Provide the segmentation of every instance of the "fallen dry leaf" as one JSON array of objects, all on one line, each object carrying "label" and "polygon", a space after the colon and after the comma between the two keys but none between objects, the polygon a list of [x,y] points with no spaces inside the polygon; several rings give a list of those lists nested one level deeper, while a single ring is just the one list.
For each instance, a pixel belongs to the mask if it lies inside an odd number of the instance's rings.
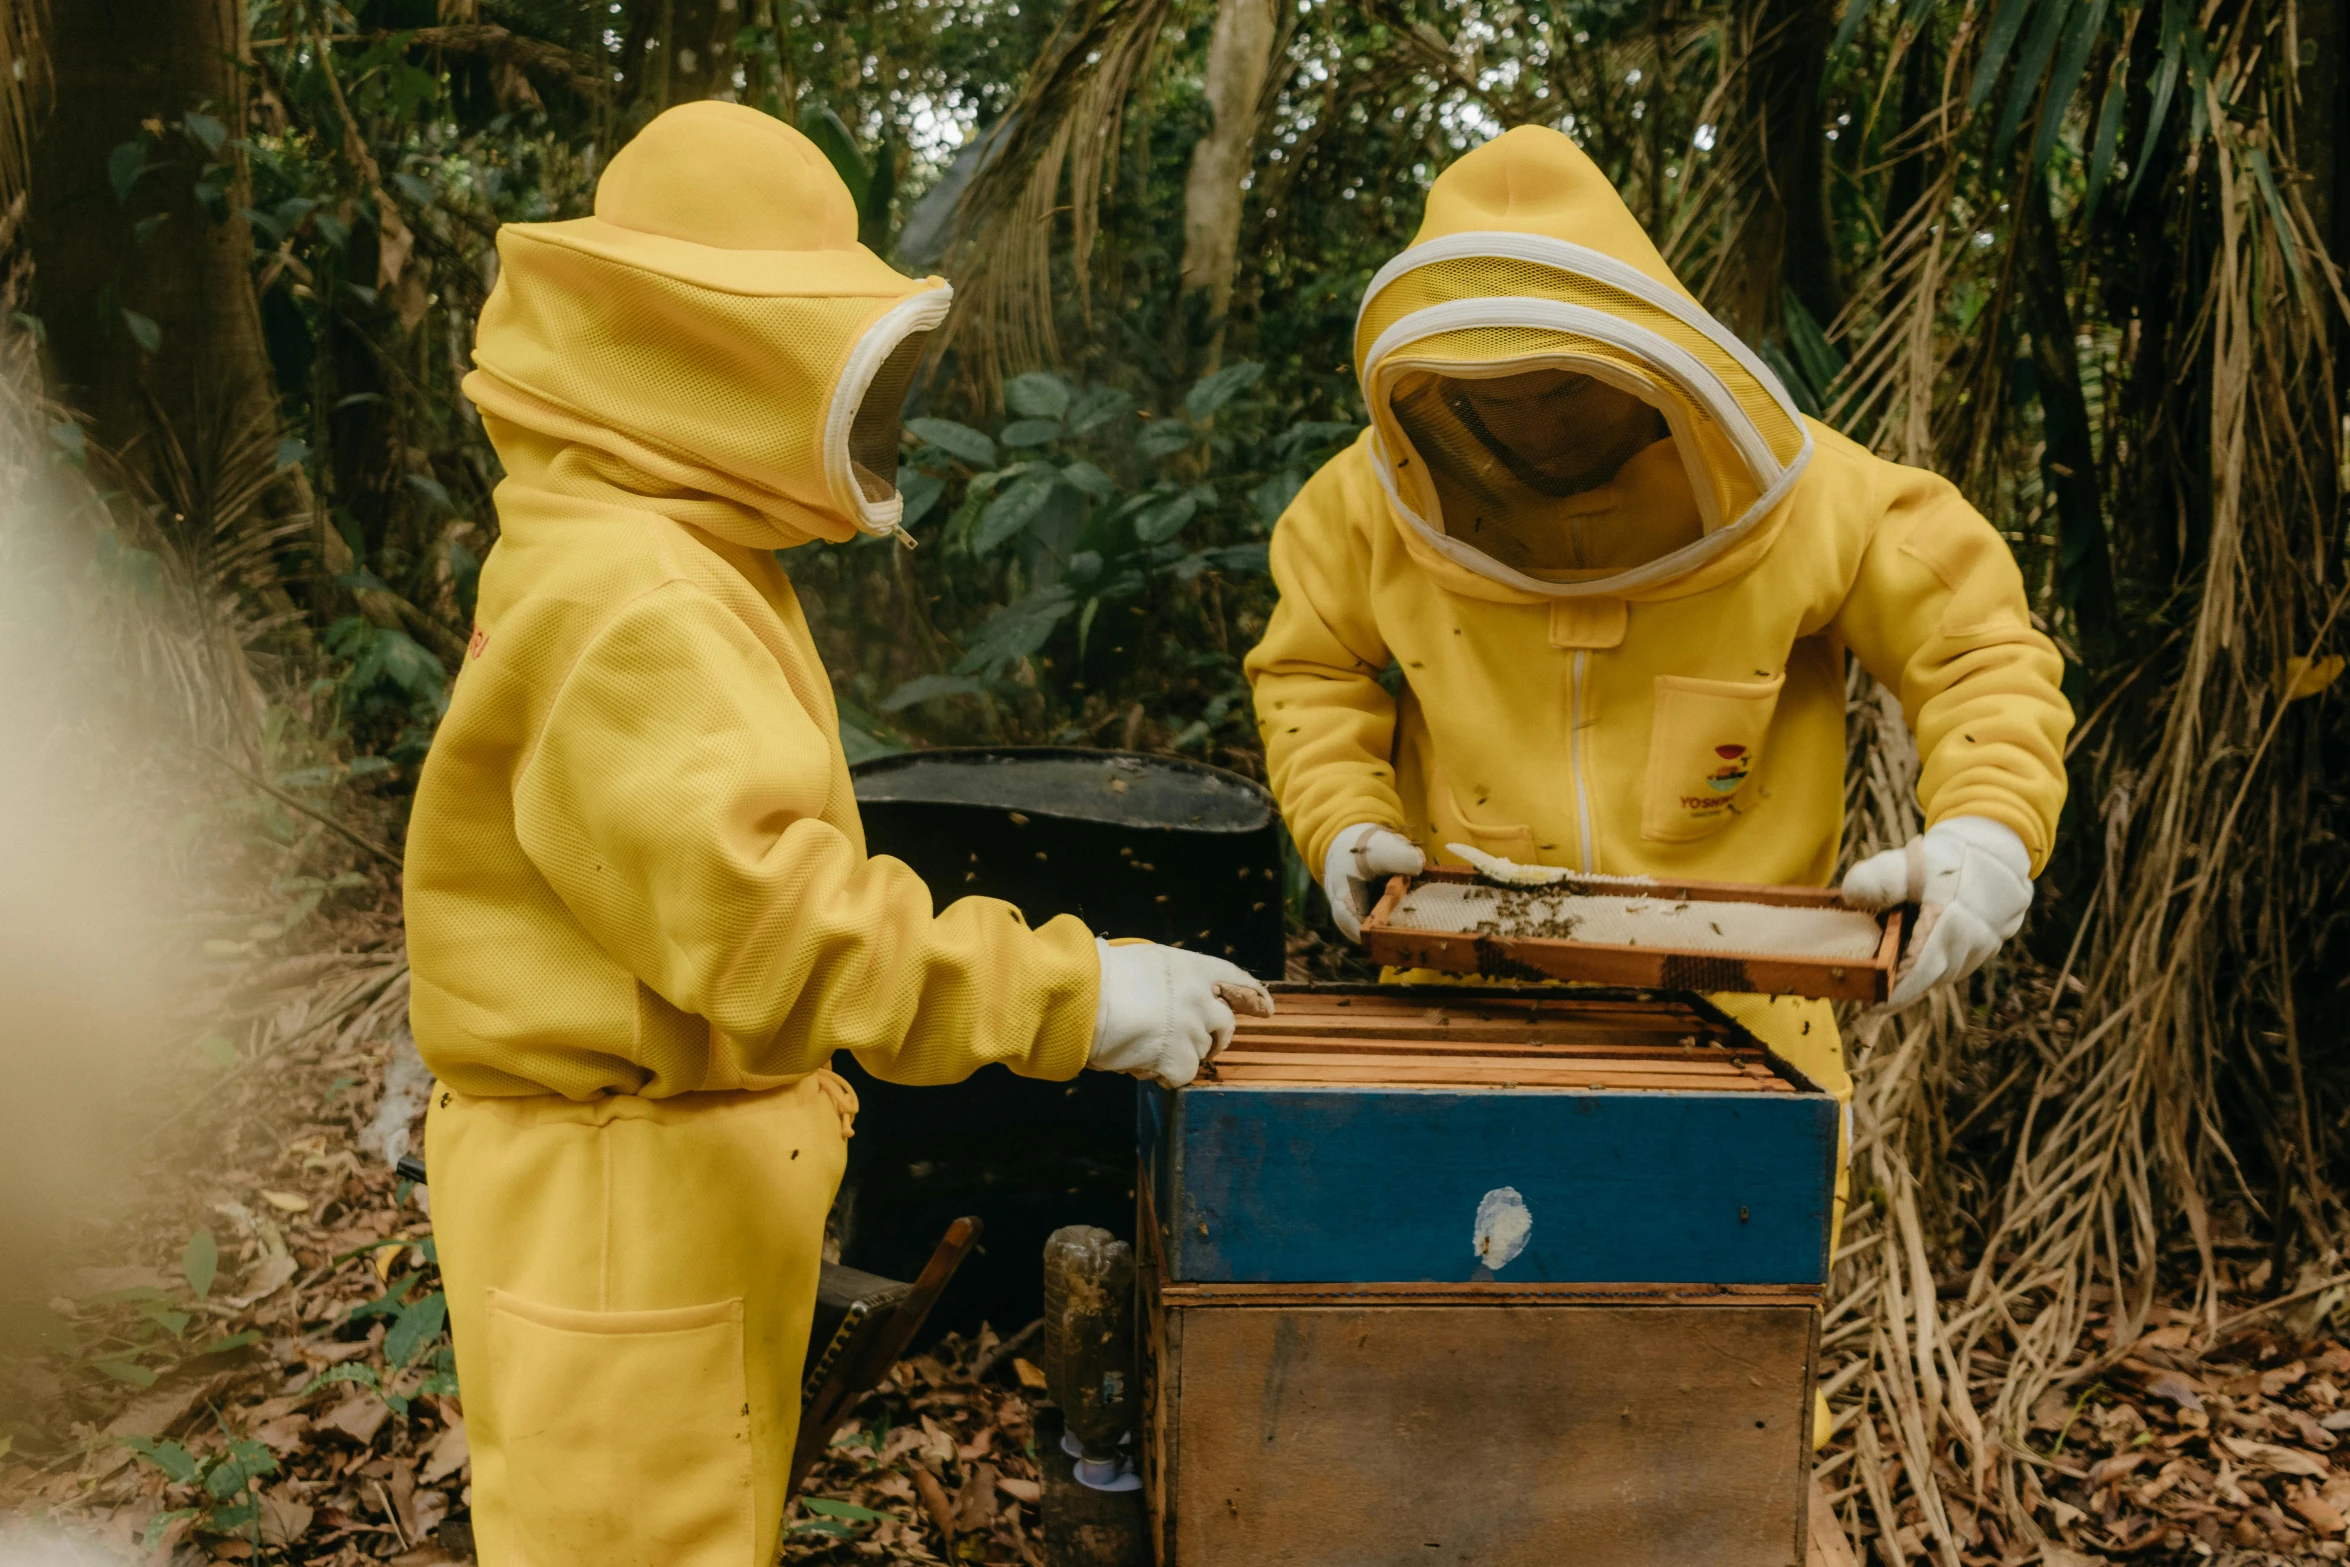
[{"label": "fallen dry leaf", "polygon": [[924,1508],[934,1526],[951,1547],[955,1534],[955,1508],[939,1480],[925,1468],[918,1468],[913,1472],[912,1480]]},{"label": "fallen dry leaf", "polygon": [[920,1417],[923,1437],[920,1447],[921,1456],[928,1463],[942,1468],[955,1459],[958,1446],[957,1439],[926,1412]]},{"label": "fallen dry leaf", "polygon": [[1006,1495],[1021,1503],[1032,1506],[1037,1505],[1041,1499],[1042,1489],[1039,1482],[999,1475],[996,1481],[997,1488]]},{"label": "fallen dry leaf", "polygon": [[2132,1499],[2137,1507],[2146,1508],[2186,1477],[2187,1464],[2182,1460],[2175,1460],[2163,1467],[2156,1477],[2132,1493]]},{"label": "fallen dry leaf", "polygon": [[252,1428],[248,1434],[281,1455],[291,1453],[301,1448],[312,1427],[312,1422],[308,1417],[294,1412]]},{"label": "fallen dry leaf", "polygon": [[[413,1466],[406,1461],[392,1460],[382,1465],[389,1471],[380,1482],[404,1537],[412,1540],[421,1538],[427,1531],[419,1519],[415,1509],[417,1486]],[[378,1472],[376,1466],[370,1466],[370,1472]]]},{"label": "fallen dry leaf", "polygon": [[281,1547],[291,1545],[303,1538],[310,1530],[316,1512],[311,1506],[271,1492],[263,1494],[259,1500],[259,1530],[264,1543]]},{"label": "fallen dry leaf", "polygon": [[2329,1535],[2342,1534],[2349,1525],[2342,1511],[2320,1494],[2305,1486],[2297,1488],[2287,1499],[2287,1507],[2317,1532]]},{"label": "fallen dry leaf", "polygon": [[2328,1451],[2339,1445],[2339,1439],[2324,1425],[2306,1411],[2296,1408],[2288,1408],[2284,1414],[2303,1440],[2318,1451]]},{"label": "fallen dry leaf", "polygon": [[2331,1474],[2331,1466],[2322,1458],[2280,1445],[2221,1435],[2216,1439],[2251,1469],[2277,1473],[2323,1479]]},{"label": "fallen dry leaf", "polygon": [[365,1357],[375,1347],[371,1341],[345,1342],[323,1342],[304,1340],[299,1347],[304,1361],[313,1366],[327,1366]]},{"label": "fallen dry leaf", "polygon": [[246,1275],[243,1292],[226,1300],[226,1304],[241,1309],[247,1307],[272,1294],[290,1282],[297,1270],[297,1264],[291,1255],[282,1254],[272,1257],[265,1257]]},{"label": "fallen dry leaf", "polygon": [[425,1484],[434,1484],[469,1464],[469,1444],[464,1423],[459,1419],[451,1422],[426,1450],[418,1477]]},{"label": "fallen dry leaf", "polygon": [[2141,1467],[2148,1455],[2142,1450],[2114,1455],[2090,1466],[2085,1483],[2092,1490],[2117,1481]]},{"label": "fallen dry leaf", "polygon": [[[213,1402],[254,1374],[250,1368],[234,1368],[183,1381],[166,1381],[132,1402],[104,1428],[105,1436],[159,1438],[169,1433],[201,1405]],[[127,1459],[127,1449],[116,1449]]]},{"label": "fallen dry leaf", "polygon": [[1856,1559],[1849,1542],[1819,1479],[1815,1476],[1809,1483],[1807,1509],[1808,1567],[1857,1567]]},{"label": "fallen dry leaf", "polygon": [[309,1211],[311,1205],[308,1198],[299,1194],[280,1190],[263,1189],[259,1194],[269,1206],[286,1213],[301,1213]]},{"label": "fallen dry leaf", "polygon": [[877,1456],[877,1463],[886,1469],[908,1454],[924,1448],[928,1443],[928,1434],[920,1426],[899,1426],[890,1432]]},{"label": "fallen dry leaf", "polygon": [[971,1467],[955,1499],[955,1520],[957,1534],[971,1534],[985,1531],[996,1516],[995,1500],[999,1470],[991,1463],[980,1462]]},{"label": "fallen dry leaf", "polygon": [[2181,1408],[2203,1412],[2205,1405],[2199,1388],[2193,1379],[2176,1370],[2161,1369],[2148,1382],[2148,1392]]},{"label": "fallen dry leaf", "polygon": [[316,1429],[336,1432],[349,1438],[362,1447],[371,1445],[376,1434],[390,1414],[388,1406],[374,1393],[360,1392],[347,1399],[333,1410],[313,1421]]},{"label": "fallen dry leaf", "polygon": [[1015,1356],[1011,1362],[1019,1383],[1023,1388],[1035,1391],[1045,1391],[1048,1385],[1046,1377],[1041,1368],[1025,1358]]},{"label": "fallen dry leaf", "polygon": [[2260,1374],[2258,1380],[2259,1389],[2264,1397],[2274,1399],[2301,1380],[2307,1373],[2307,1366],[2302,1362],[2297,1360],[2285,1366],[2275,1368]]}]

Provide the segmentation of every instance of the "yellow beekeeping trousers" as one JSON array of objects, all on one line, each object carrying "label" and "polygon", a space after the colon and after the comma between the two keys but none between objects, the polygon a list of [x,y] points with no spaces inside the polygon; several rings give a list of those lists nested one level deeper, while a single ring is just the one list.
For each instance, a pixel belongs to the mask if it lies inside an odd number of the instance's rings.
[{"label": "yellow beekeeping trousers", "polygon": [[840,1179],[855,1097],[847,1083],[825,1070],[779,1090],[646,1098],[474,1097],[436,1086],[426,1132],[432,1221],[449,1307],[470,1448],[475,1539],[482,1567],[767,1567],[775,1555],[827,1211]]}]

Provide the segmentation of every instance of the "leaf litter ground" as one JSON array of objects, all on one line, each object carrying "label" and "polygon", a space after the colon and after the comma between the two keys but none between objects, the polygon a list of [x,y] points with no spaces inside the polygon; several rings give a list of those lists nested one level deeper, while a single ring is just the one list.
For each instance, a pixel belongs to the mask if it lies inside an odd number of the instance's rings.
[{"label": "leaf litter ground", "polygon": [[[348,948],[226,978],[192,1053],[191,1104],[158,1127],[139,1210],[80,1238],[84,1262],[47,1301],[11,1309],[0,1355],[0,1551],[38,1535],[57,1561],[439,1564],[471,1560],[468,1453],[424,1199],[389,1168],[424,1100],[403,1036],[406,974],[389,924]],[[2350,1490],[2350,1347],[2255,1316],[2211,1338],[2197,1319],[2157,1313],[2162,1325],[2121,1349],[2095,1344],[2103,1375],[2041,1401],[2029,1423],[2044,1544],[2007,1539],[1953,1467],[1938,1475],[1967,1564],[2211,1561],[2232,1564],[2344,1560]],[[1035,1370],[986,1330],[974,1341],[951,1336],[900,1364],[836,1437],[785,1524],[784,1562],[1040,1562]],[[1892,1448],[1888,1423],[1857,1447],[1849,1415],[1818,1469],[1830,1508],[1850,1519],[1859,1447]],[[1905,1525],[1870,1557],[1905,1562],[1929,1556],[1920,1509],[1895,1457],[1879,1478]],[[2236,1278],[2239,1307],[2256,1307],[2266,1282],[2256,1270]],[[1813,1557],[1828,1561],[1841,1541],[1821,1538]]]},{"label": "leaf litter ground", "polygon": [[[337,932],[349,950],[223,970],[147,1148],[136,1210],[76,1237],[80,1261],[44,1300],[9,1303],[0,1322],[0,1560],[39,1544],[45,1562],[457,1563],[471,1560],[469,1457],[424,1193],[399,1180],[390,1164],[417,1131],[427,1083],[405,1039],[406,979],[394,924],[362,920]],[[1032,1370],[985,1331],[973,1342],[950,1336],[899,1365],[838,1436],[785,1526],[785,1560],[1038,1562],[1031,1408],[1017,1379]]]}]

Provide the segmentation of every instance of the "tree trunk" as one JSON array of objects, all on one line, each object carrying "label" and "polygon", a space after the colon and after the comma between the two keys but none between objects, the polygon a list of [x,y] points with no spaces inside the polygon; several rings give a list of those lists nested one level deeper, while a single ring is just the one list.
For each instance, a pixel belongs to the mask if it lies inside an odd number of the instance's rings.
[{"label": "tree trunk", "polygon": [[[48,37],[55,105],[34,146],[29,231],[53,389],[89,417],[92,436],[170,499],[173,442],[200,476],[218,455],[263,439],[273,454],[279,412],[252,279],[253,245],[242,210],[251,203],[237,140],[244,132],[244,0],[74,0],[53,7]],[[127,146],[143,149],[144,168],[122,199],[116,189],[131,168]],[[201,181],[219,192],[211,209],[194,191]],[[191,110],[209,118],[187,129]]]},{"label": "tree trunk", "polygon": [[1207,60],[1205,90],[1214,124],[1195,146],[1185,190],[1185,237],[1180,286],[1183,296],[1202,295],[1202,316],[1210,331],[1203,369],[1213,369],[1220,361],[1231,298],[1244,201],[1244,182],[1252,167],[1258,105],[1270,66],[1277,25],[1272,0],[1219,0]]}]

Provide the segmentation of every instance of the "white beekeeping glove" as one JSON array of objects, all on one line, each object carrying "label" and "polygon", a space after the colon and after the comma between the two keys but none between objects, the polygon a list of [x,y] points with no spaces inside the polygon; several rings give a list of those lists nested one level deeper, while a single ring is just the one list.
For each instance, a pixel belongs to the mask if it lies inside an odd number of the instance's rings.
[{"label": "white beekeeping glove", "polygon": [[2033,897],[2029,851],[2011,828],[1985,818],[1960,816],[1937,823],[1902,849],[1884,851],[1852,867],[1841,885],[1847,904],[1874,911],[1905,903],[1917,904],[1920,913],[1886,1006],[1905,1006],[1938,985],[1961,980],[1988,960],[2019,929]]},{"label": "white beekeeping glove", "polygon": [[1337,929],[1350,941],[1360,941],[1362,921],[1370,911],[1389,877],[1419,875],[1427,867],[1422,849],[1392,829],[1370,823],[1358,823],[1340,831],[1327,852],[1321,880]]},{"label": "white beekeeping glove", "polygon": [[1087,1063],[1090,1068],[1150,1077],[1173,1089],[1194,1080],[1202,1063],[1230,1042],[1235,1028],[1235,1013],[1260,1017],[1273,1015],[1272,996],[1262,983],[1232,963],[1203,954],[1143,941],[1112,943],[1096,939],[1101,969],[1095,1035]]}]

